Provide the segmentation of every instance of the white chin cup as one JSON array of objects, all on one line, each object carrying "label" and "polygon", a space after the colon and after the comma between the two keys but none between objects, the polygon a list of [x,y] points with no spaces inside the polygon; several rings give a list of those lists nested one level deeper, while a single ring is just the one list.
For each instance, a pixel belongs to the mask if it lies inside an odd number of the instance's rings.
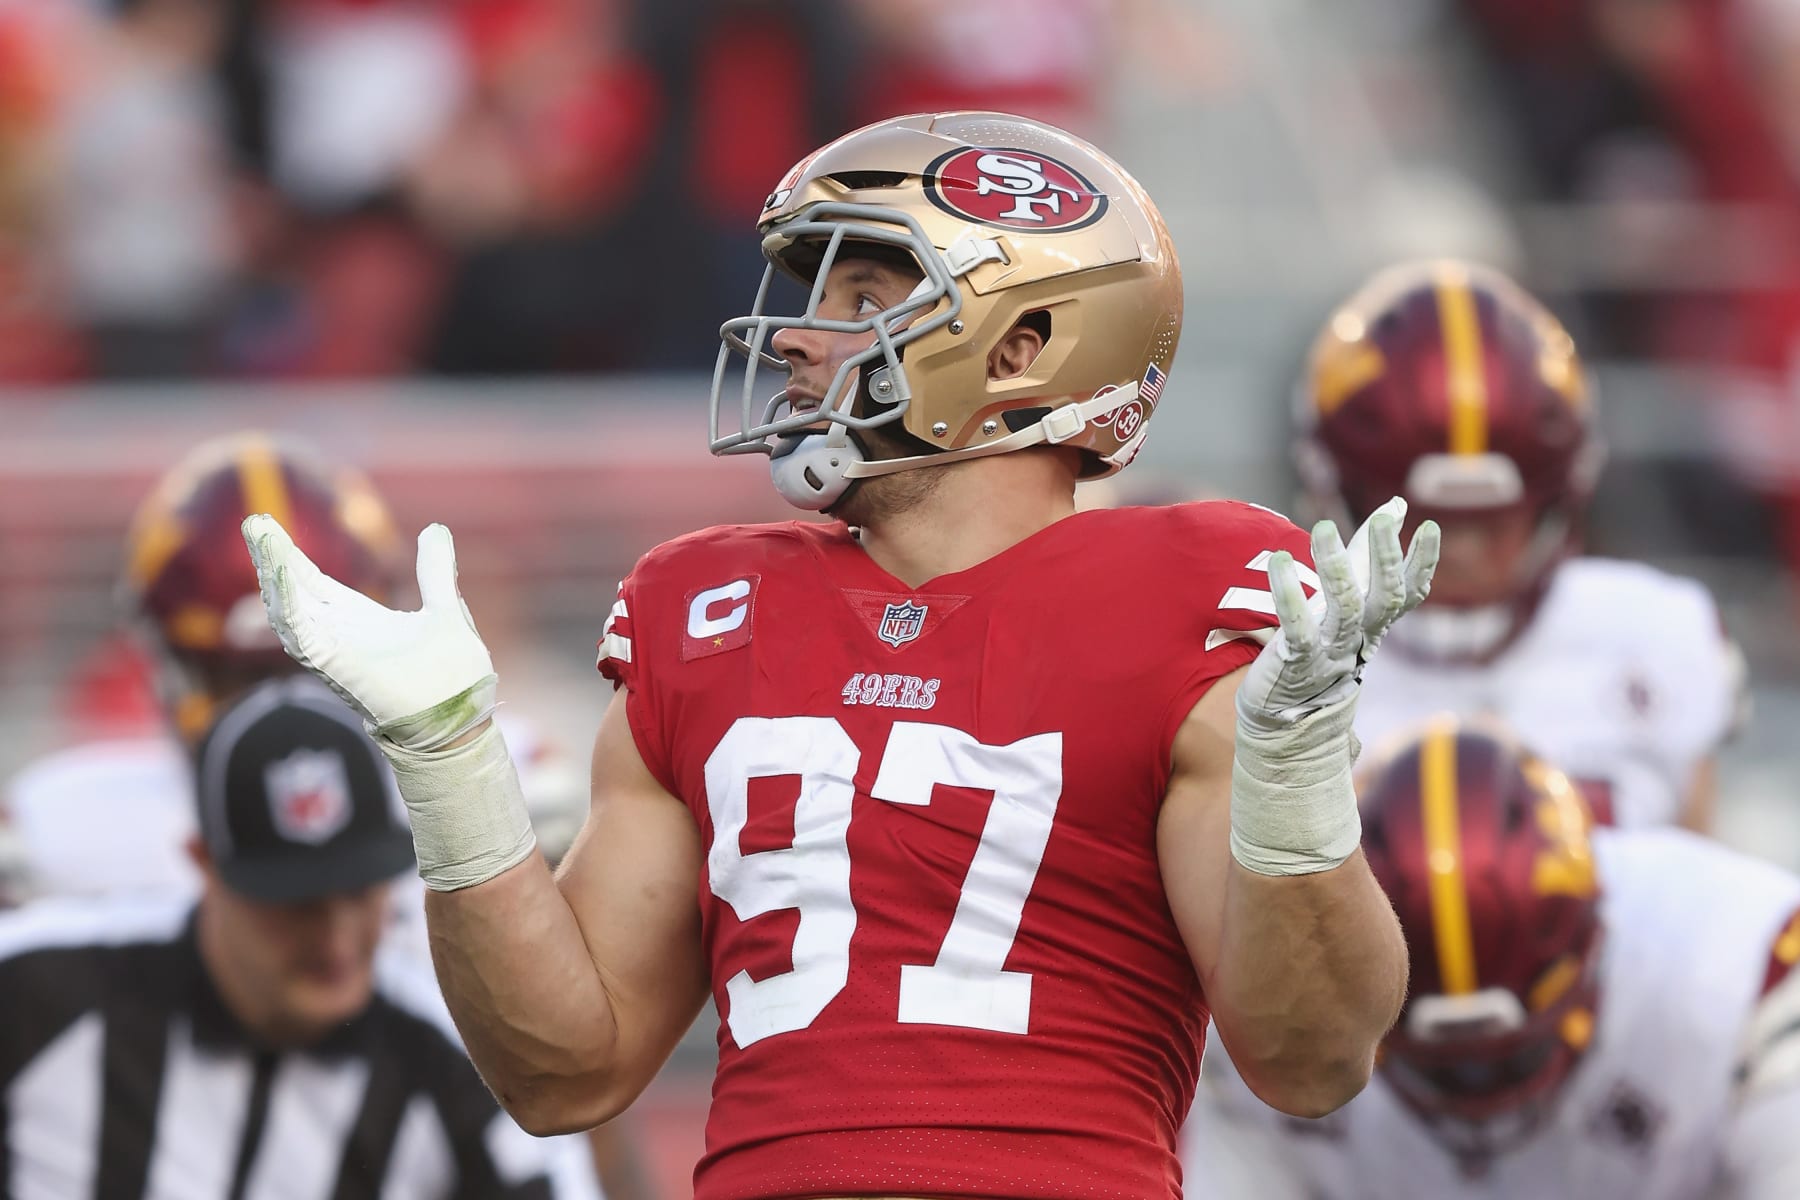
[{"label": "white chin cup", "polygon": [[841,444],[832,445],[829,433],[807,433],[799,436],[779,438],[771,460],[772,480],[778,492],[792,505],[810,511],[824,511],[841,498],[851,482],[846,473],[851,464],[863,461],[863,454],[855,441],[846,437]]},{"label": "white chin cup", "polygon": [[1396,622],[1388,634],[1392,642],[1413,656],[1429,660],[1460,661],[1484,659],[1497,651],[1514,630],[1518,615],[1516,607],[1508,602],[1469,608],[1461,608],[1424,604]]}]

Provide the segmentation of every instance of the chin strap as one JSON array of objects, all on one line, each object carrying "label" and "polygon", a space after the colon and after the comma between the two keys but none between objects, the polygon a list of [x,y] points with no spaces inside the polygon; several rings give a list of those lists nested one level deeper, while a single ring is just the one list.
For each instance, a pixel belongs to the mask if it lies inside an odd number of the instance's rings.
[{"label": "chin strap", "polygon": [[776,489],[790,504],[811,511],[827,511],[843,497],[853,481],[894,474],[915,468],[995,455],[1042,444],[1060,444],[1077,436],[1095,420],[1110,415],[1136,399],[1139,385],[1134,381],[1088,400],[1056,408],[1025,428],[983,445],[890,459],[870,460],[847,426],[836,424],[828,431],[784,439],[771,456],[771,474]]},{"label": "chin strap", "polygon": [[1097,419],[1116,412],[1138,397],[1138,383],[1134,381],[1088,400],[1056,408],[1031,425],[987,444],[899,458],[870,461],[860,460],[845,468],[848,479],[868,478],[897,473],[923,466],[990,456],[1042,444],[1060,444],[1077,436]]},{"label": "chin strap", "polygon": [[778,493],[792,505],[808,511],[826,511],[842,498],[851,485],[850,468],[864,461],[864,453],[859,443],[849,437],[846,426],[836,424],[829,433],[813,433],[782,438],[770,458],[771,477]]}]

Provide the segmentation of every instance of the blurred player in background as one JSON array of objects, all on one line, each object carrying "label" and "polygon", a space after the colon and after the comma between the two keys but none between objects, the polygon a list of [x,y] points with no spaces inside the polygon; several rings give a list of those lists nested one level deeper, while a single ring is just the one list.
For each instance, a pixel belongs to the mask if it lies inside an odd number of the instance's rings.
[{"label": "blurred player in background", "polygon": [[260,680],[295,671],[263,618],[253,569],[241,552],[236,527],[246,513],[275,507],[285,512],[306,544],[371,593],[396,599],[405,573],[387,507],[366,480],[349,469],[331,467],[304,445],[258,433],[241,433],[210,440],[195,448],[164,476],[135,513],[128,532],[119,592],[128,625],[152,665],[154,691],[167,720],[167,732],[74,746],[29,766],[8,783],[5,804],[22,847],[25,891],[46,894],[88,894],[148,888],[192,890],[198,883],[183,848],[193,829],[188,758],[192,743],[222,704]]},{"label": "blurred player in background", "polygon": [[1703,585],[1638,563],[1579,556],[1581,522],[1603,459],[1587,382],[1572,339],[1552,315],[1510,280],[1490,269],[1454,260],[1407,263],[1380,272],[1331,316],[1316,340],[1298,400],[1298,462],[1312,503],[1348,529],[1396,493],[1409,501],[1409,520],[1434,519],[1443,529],[1442,561],[1428,602],[1395,630],[1388,651],[1365,678],[1356,729],[1366,744],[1438,712],[1495,714],[1576,777],[1602,822],[1631,826],[1673,822],[1706,832],[1714,809],[1714,754],[1736,723],[1744,695],[1741,657],[1723,634],[1716,606]]},{"label": "blurred player in background", "polygon": [[419,538],[420,611],[394,612],[328,578],[264,517],[244,524],[282,642],[371,717],[411,811],[440,976],[478,1066],[521,1124],[542,1131],[588,1125],[633,1101],[710,994],[720,1011],[720,1059],[695,1195],[705,1200],[811,1196],[1178,1196],[1175,1136],[1192,1094],[1209,1009],[1259,1095],[1293,1113],[1324,1113],[1359,1090],[1405,983],[1398,929],[1358,850],[1349,731],[1361,662],[1430,584],[1435,527],[1402,554],[1398,503],[1375,513],[1347,550],[1327,521],[1311,540],[1276,513],[1232,502],[1075,513],[1076,480],[1116,472],[1140,449],[1177,348],[1183,292],[1174,248],[1151,200],[1106,154],[1058,129],[999,113],[899,117],[846,135],[797,163],[769,194],[756,231],[770,266],[751,315],[726,322],[713,396],[715,453],[769,453],[781,495],[837,521],[718,528],[671,541],[643,558],[622,586],[601,642],[600,668],[621,687],[600,723],[591,818],[555,881],[539,862],[505,748],[489,724],[498,678],[457,591],[449,532],[432,525]]},{"label": "blurred player in background", "polygon": [[1386,1041],[1375,1081],[1352,1103],[1318,1122],[1293,1122],[1256,1101],[1223,1061],[1207,1057],[1204,1085],[1186,1134],[1189,1195],[1247,1200],[1533,1200],[1554,1195],[1596,1200],[1788,1200],[1800,1191],[1800,947],[1800,878],[1678,829],[1590,830],[1590,813],[1568,777],[1503,735],[1442,717],[1371,765],[1363,778],[1364,851],[1399,912],[1411,955],[1412,980],[1405,1012]]},{"label": "blurred player in background", "polygon": [[[404,563],[387,505],[360,472],[330,463],[304,441],[246,431],[213,439],[196,447],[162,478],[134,515],[127,537],[120,596],[133,634],[153,662],[155,691],[167,719],[167,733],[75,745],[30,765],[9,781],[4,799],[11,849],[0,851],[13,897],[111,894],[133,890],[192,894],[201,882],[185,849],[194,832],[190,757],[194,741],[224,705],[258,682],[299,671],[270,629],[238,526],[249,512],[281,511],[303,546],[368,594],[397,601],[404,592]],[[587,806],[581,773],[541,740],[527,719],[508,715],[504,732],[521,769],[528,804],[546,856],[559,857],[572,841]],[[625,1124],[593,1137],[614,1200],[634,1200],[648,1193]],[[419,882],[410,876],[397,884],[389,941],[421,961],[429,961]]]}]

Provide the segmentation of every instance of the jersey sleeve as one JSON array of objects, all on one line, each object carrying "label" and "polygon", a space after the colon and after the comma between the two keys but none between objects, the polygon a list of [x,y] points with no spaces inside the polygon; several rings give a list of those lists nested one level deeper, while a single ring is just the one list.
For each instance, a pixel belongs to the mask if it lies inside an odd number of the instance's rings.
[{"label": "jersey sleeve", "polygon": [[598,647],[597,669],[618,688],[632,688],[636,678],[633,635],[635,631],[627,595],[628,586],[632,583],[632,577],[628,576],[619,585],[617,597],[603,625]]},{"label": "jersey sleeve", "polygon": [[1747,713],[1746,671],[1741,653],[1726,633],[1715,601],[1704,586],[1691,580],[1665,577],[1654,599],[1654,610],[1641,616],[1652,625],[1645,630],[1645,657],[1661,663],[1657,710],[1662,719],[1658,722],[1657,739],[1665,767],[1677,787],[1684,790],[1697,764],[1712,755],[1740,728]]},{"label": "jersey sleeve", "polygon": [[626,714],[637,749],[648,770],[664,788],[674,794],[671,747],[666,722],[658,699],[654,665],[658,646],[653,612],[654,598],[644,595],[654,587],[644,581],[647,560],[641,560],[619,585],[617,597],[602,628],[596,665],[601,674],[625,693]]},{"label": "jersey sleeve", "polygon": [[1311,596],[1318,591],[1318,577],[1313,573],[1310,537],[1280,513],[1244,502],[1214,502],[1176,506],[1168,510],[1175,524],[1169,561],[1179,577],[1167,582],[1187,607],[1181,632],[1188,671],[1165,716],[1163,735],[1164,760],[1168,760],[1177,730],[1197,702],[1217,680],[1249,664],[1279,629],[1268,569],[1273,554],[1284,549],[1294,556],[1304,590]]},{"label": "jersey sleeve", "polygon": [[1740,1200],[1783,1200],[1800,1194],[1800,1145],[1793,1136],[1800,1124],[1800,976],[1793,969],[1800,956],[1800,915],[1798,911],[1783,925],[1771,944],[1759,995],[1753,1007],[1733,1072],[1734,1102],[1723,1141],[1723,1172],[1727,1186],[1722,1194]]}]

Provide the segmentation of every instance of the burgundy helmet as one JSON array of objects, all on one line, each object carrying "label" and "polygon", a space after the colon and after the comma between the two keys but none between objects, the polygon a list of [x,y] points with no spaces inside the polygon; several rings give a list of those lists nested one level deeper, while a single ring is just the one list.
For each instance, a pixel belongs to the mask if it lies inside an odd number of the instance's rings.
[{"label": "burgundy helmet", "polygon": [[1534,1128],[1591,1038],[1598,986],[1600,889],[1589,839],[1591,815],[1570,779],[1502,735],[1441,718],[1382,757],[1360,781],[1364,850],[1373,872],[1395,906],[1410,953],[1411,976],[1405,1009],[1383,1046],[1380,1070],[1398,1095],[1460,1153],[1497,1149]]},{"label": "burgundy helmet", "polygon": [[379,600],[392,600],[403,570],[395,529],[384,503],[360,473],[328,466],[310,449],[260,433],[243,433],[204,442],[166,474],[135,514],[128,535],[121,591],[127,609],[170,670],[160,689],[180,729],[201,728],[221,695],[271,674],[295,670],[270,628],[240,527],[245,516],[263,511],[275,516],[322,571]]},{"label": "burgundy helmet", "polygon": [[[1584,373],[1571,337],[1550,313],[1509,279],[1491,268],[1450,260],[1405,263],[1380,272],[1332,315],[1315,341],[1298,398],[1298,467],[1311,498],[1326,514],[1358,524],[1390,496],[1405,496],[1414,519],[1519,509],[1529,515],[1535,533],[1509,576],[1510,595],[1492,611],[1461,613],[1465,626],[1411,647],[1433,657],[1479,659],[1495,654],[1527,621],[1555,565],[1574,546],[1577,522],[1591,495],[1603,456]],[[1437,620],[1459,616],[1439,602],[1410,617],[1394,631],[1401,643]]]}]

